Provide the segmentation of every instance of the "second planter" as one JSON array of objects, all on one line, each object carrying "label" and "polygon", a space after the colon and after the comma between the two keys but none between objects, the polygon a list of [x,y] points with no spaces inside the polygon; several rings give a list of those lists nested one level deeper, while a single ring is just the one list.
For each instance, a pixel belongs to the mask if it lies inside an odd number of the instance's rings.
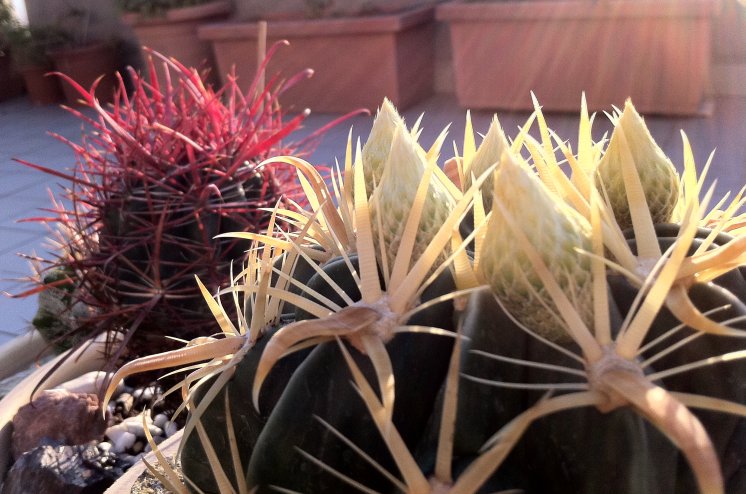
[{"label": "second planter", "polygon": [[446,21],[450,27],[456,90],[460,104],[465,107],[528,110],[533,108],[529,92],[534,91],[545,110],[575,111],[584,90],[591,109],[604,109],[613,104],[621,106],[629,96],[643,113],[690,114],[699,112],[707,89],[709,72],[711,23],[716,4],[710,0],[607,0],[601,1],[561,0],[552,1],[449,2],[438,7],[438,19]]},{"label": "second planter", "polygon": [[[296,85],[283,95],[283,106],[299,110],[308,107],[318,112],[344,112],[363,107],[375,109],[385,95],[400,108],[406,107],[431,94],[433,85],[433,9],[425,8],[397,14],[344,18],[268,22],[268,45],[278,40],[287,39],[291,44],[271,60],[268,71],[270,77],[279,71],[286,79],[307,68],[314,69],[313,78]],[[257,37],[258,31],[257,23],[213,23],[199,29],[200,37],[212,42],[219,73],[228,74],[234,65],[239,83],[244,90],[248,87],[256,70]]]}]

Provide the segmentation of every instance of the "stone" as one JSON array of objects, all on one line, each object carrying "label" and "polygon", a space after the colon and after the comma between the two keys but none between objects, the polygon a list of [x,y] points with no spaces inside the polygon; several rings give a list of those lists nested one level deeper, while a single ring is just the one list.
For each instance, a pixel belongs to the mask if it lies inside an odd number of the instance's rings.
[{"label": "stone", "polygon": [[102,457],[95,445],[64,446],[45,445],[36,448],[20,456],[8,473],[2,490],[3,494],[53,493],[60,492],[66,494],[95,494],[102,493],[120,477],[128,466],[115,459]]},{"label": "stone", "polygon": [[121,412],[123,416],[127,416],[133,408],[134,404],[134,398],[132,394],[128,392],[123,392],[117,397],[116,402],[116,406],[118,410],[121,406]]},{"label": "stone", "polygon": [[166,414],[160,413],[162,414],[157,414],[153,419],[153,424],[157,427],[161,428],[161,429],[166,425],[169,420],[168,416]]},{"label": "stone", "polygon": [[148,386],[144,388],[137,389],[131,394],[134,396],[135,400],[147,402],[151,401],[159,392],[158,388],[155,386]]},{"label": "stone", "polygon": [[36,399],[20,408],[13,419],[12,452],[14,458],[39,446],[45,439],[69,445],[84,444],[92,440],[101,440],[107,424],[100,409],[98,397],[94,394],[79,394],[60,389],[42,391]]},{"label": "stone", "polygon": [[[139,437],[145,437],[145,436],[142,414],[135,416],[126,418],[120,425],[126,426],[127,430]],[[164,430],[154,425],[149,415],[146,415],[146,424],[151,435],[154,436],[162,435]]]},{"label": "stone", "polygon": [[[102,390],[105,384],[114,374],[101,371],[95,371],[84,374],[77,378],[60,385],[59,388],[67,390],[74,393],[99,394]],[[114,395],[120,394],[123,390],[124,386],[123,382],[120,381],[114,393]]]},{"label": "stone", "polygon": [[124,428],[117,426],[109,428],[106,432],[106,436],[111,440],[112,446],[111,451],[117,453],[121,453],[132,447],[136,440],[135,434],[129,432]]},{"label": "stone", "polygon": [[164,430],[166,437],[170,437],[174,434],[179,430],[178,426],[173,422],[168,422],[164,428]]}]

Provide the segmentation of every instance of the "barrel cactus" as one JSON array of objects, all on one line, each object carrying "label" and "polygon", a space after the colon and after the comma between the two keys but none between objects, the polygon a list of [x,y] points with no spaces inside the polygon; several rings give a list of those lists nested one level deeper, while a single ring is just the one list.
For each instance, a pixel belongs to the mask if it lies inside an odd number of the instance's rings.
[{"label": "barrel cactus", "polygon": [[[402,145],[402,136],[414,136],[397,120],[385,166],[424,166],[424,173],[402,173],[393,190],[416,190],[411,208],[377,207],[371,203],[391,191],[367,188],[362,147],[348,142],[344,169],[334,174],[332,193],[310,164],[295,157],[276,158],[300,169],[311,210],[275,209],[266,232],[232,235],[254,241],[247,263],[231,284],[211,295],[199,284],[224,336],[197,341],[180,350],[137,360],[120,369],[112,382],[140,370],[178,366],[193,369],[185,381],[185,406],[190,411],[180,450],[186,485],[171,476],[167,481],[174,491],[233,492],[379,492],[454,493],[507,491],[543,492],[737,493],[746,488],[746,389],[744,385],[746,294],[743,219],[738,201],[720,211],[709,211],[692,163],[686,163],[679,202],[659,225],[654,212],[643,213],[646,181],[627,176],[649,163],[650,143],[619,139],[623,182],[631,211],[631,229],[621,229],[608,198],[595,185],[605,148],[590,138],[590,119],[583,109],[577,156],[561,141],[558,147],[572,167],[571,178],[560,169],[552,137],[537,105],[538,140],[525,132],[462,191],[450,184],[430,160]],[[240,311],[235,325],[219,300],[230,295]],[[490,211],[482,211],[481,199],[488,178],[494,185]],[[295,222],[298,232],[287,233],[273,224],[283,218]],[[461,222],[471,213],[475,227],[462,238]],[[517,142],[529,149],[530,162],[513,151]],[[375,187],[390,187],[384,168]],[[427,202],[440,197],[442,211]]]},{"label": "barrel cactus", "polygon": [[[51,257],[39,260],[40,271],[30,292],[61,289],[67,284],[69,312],[59,315],[63,321],[76,314],[75,324],[57,324],[62,333],[52,336],[54,341],[81,340],[103,330],[121,333],[120,346],[111,349],[119,356],[125,347],[134,356],[152,353],[152,348],[176,348],[164,335],[190,339],[211,334],[214,322],[211,313],[202,308],[202,295],[193,282],[195,273],[212,289],[229,283],[231,262],[243,256],[245,247],[231,238],[214,239],[219,233],[235,231],[260,231],[267,227],[270,214],[265,210],[291,198],[299,199],[295,172],[285,165],[258,164],[272,155],[310,151],[319,134],[289,145],[282,141],[298,128],[308,112],[285,120],[276,97],[299,78],[283,82],[275,79],[264,87],[256,83],[243,95],[232,78],[224,87],[215,89],[204,84],[196,71],[153,52],[148,75],[131,72],[132,92],[128,94],[122,79],[112,108],[104,107],[94,98],[95,86],[89,90],[68,79],[77,90],[89,112],[70,110],[84,121],[88,129],[79,144],[57,136],[72,148],[78,162],[70,174],[30,163],[24,164],[65,179],[60,201],[56,201],[49,217],[37,219],[51,225],[57,246]],[[170,76],[163,87],[154,77],[156,63],[163,64]],[[49,273],[67,273],[53,284],[45,283]]]}]

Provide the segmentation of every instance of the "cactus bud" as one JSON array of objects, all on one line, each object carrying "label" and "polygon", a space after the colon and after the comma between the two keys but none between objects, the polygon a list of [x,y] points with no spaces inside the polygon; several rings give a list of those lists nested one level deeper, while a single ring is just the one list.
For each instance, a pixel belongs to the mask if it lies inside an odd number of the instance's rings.
[{"label": "cactus bud", "polygon": [[399,127],[405,127],[404,122],[391,102],[386,97],[376,115],[371,131],[362,151],[362,160],[367,193],[369,197],[372,193],[374,186],[380,183],[385,163],[389,155],[395,131]]},{"label": "cactus bud", "polygon": [[[371,196],[371,215],[375,242],[381,234],[383,236],[389,267],[393,265],[417,191],[425,170],[425,159],[417,143],[401,123],[394,134],[390,152],[384,166],[380,183]],[[446,220],[454,206],[454,199],[437,179],[431,177],[413,248],[411,259],[417,260]]]},{"label": "cactus bud", "polygon": [[514,317],[528,328],[553,341],[568,342],[570,337],[552,299],[546,291],[522,244],[516,241],[506,218],[506,212],[521,227],[529,242],[537,251],[544,263],[567,295],[588,327],[592,327],[593,315],[591,264],[588,257],[578,252],[578,249],[591,252],[591,229],[586,219],[581,216],[548,190],[538,177],[525,166],[505,157],[496,173],[494,195],[502,207],[494,206],[487,228],[480,265],[483,276],[497,297]]},{"label": "cactus bud", "polygon": [[[479,147],[474,155],[473,159],[466,165],[464,190],[468,189],[472,184],[472,177],[476,178],[483,174],[490,167],[501,160],[503,153],[509,150],[510,146],[502,128],[496,116],[494,116],[488,131]],[[494,188],[494,175],[490,175],[484,182],[481,188],[485,210],[489,211],[492,207],[492,196]]]},{"label": "cactus bud", "polygon": [[[673,165],[653,139],[641,116],[637,112],[631,102],[628,100],[616,126],[623,131],[639,177],[653,222],[657,224],[670,221],[679,197],[679,178]],[[624,229],[632,227],[630,211],[623,176],[623,157],[618,131],[615,127],[605,154],[598,164],[596,176],[597,187],[606,194],[620,228]]]}]

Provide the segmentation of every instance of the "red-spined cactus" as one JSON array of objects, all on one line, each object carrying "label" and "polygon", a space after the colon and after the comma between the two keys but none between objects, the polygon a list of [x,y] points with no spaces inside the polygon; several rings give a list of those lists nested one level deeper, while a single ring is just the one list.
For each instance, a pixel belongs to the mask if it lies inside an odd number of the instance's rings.
[{"label": "red-spined cactus", "polygon": [[[196,274],[212,289],[228,283],[231,262],[241,257],[245,248],[232,239],[213,239],[218,233],[230,231],[255,231],[266,228],[269,214],[261,208],[272,208],[297,192],[295,174],[287,165],[261,166],[256,165],[271,155],[310,151],[320,132],[292,145],[281,142],[307,117],[307,111],[285,122],[277,97],[306,74],[302,73],[286,81],[276,77],[263,84],[264,62],[250,90],[243,95],[233,78],[219,90],[205,85],[196,71],[153,52],[147,77],[131,71],[133,92],[128,96],[122,78],[112,107],[103,107],[94,96],[95,86],[87,90],[62,74],[78,91],[89,112],[67,109],[88,124],[80,143],[54,136],[71,147],[76,157],[75,167],[67,173],[21,161],[29,166],[64,179],[60,200],[49,211],[52,216],[33,220],[45,222],[55,230],[57,248],[47,259],[39,259],[41,270],[30,293],[67,284],[73,287],[68,307],[87,305],[89,315],[64,326],[65,332],[89,335],[110,330],[122,332],[124,341],[137,355],[153,336],[170,335],[188,339],[212,333],[214,322],[193,279]],[[170,77],[162,87],[155,76],[155,63],[163,63]],[[52,284],[44,283],[50,273],[67,273]],[[70,335],[58,334],[55,338],[65,339]]]}]

